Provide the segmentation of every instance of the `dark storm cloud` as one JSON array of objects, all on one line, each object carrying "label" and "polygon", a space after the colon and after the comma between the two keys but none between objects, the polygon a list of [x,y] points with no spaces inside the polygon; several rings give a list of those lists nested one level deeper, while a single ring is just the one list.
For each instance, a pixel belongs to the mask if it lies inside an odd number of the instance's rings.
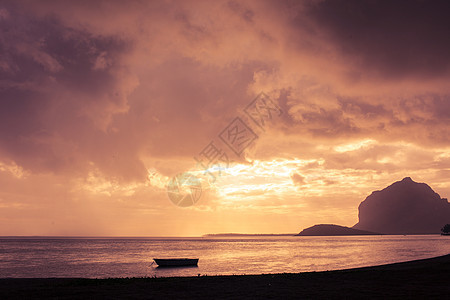
[{"label": "dark storm cloud", "polygon": [[[450,17],[450,2],[443,0],[424,1],[414,0],[374,1],[348,0],[328,0],[309,3],[306,13],[327,37],[336,44],[341,55],[348,59],[349,63],[355,64],[361,68],[358,72],[374,72],[379,76],[395,78],[404,77],[433,78],[449,72],[450,63]],[[353,75],[358,77],[358,73]]]},{"label": "dark storm cloud", "polygon": [[[84,30],[67,27],[55,16],[36,17],[18,9],[13,5],[1,6],[0,27],[0,152],[26,168],[35,171],[75,170],[83,166],[88,160],[93,161],[96,153],[85,150],[91,148],[90,143],[105,139],[104,126],[114,113],[126,110],[127,103],[124,91],[116,87],[123,78],[124,71],[120,63],[121,56],[129,50],[128,42],[113,36],[95,35]],[[87,132],[87,136],[97,136],[94,138],[80,137]],[[73,150],[84,148],[83,154]],[[82,159],[78,159],[83,155],[87,155]]]}]

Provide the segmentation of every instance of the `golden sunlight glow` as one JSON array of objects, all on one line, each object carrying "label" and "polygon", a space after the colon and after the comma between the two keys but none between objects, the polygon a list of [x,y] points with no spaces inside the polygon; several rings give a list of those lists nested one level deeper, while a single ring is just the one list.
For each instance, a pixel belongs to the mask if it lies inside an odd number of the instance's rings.
[{"label": "golden sunlight glow", "polygon": [[109,180],[103,176],[98,170],[94,171],[91,171],[85,179],[81,180],[82,179],[77,180],[77,184],[75,189],[72,190],[75,191],[76,189],[85,191],[94,195],[102,195],[110,197],[114,195],[131,196],[133,195],[138,187],[143,186],[143,183],[132,183],[126,184],[118,182],[119,181]]},{"label": "golden sunlight glow", "polygon": [[16,178],[20,179],[21,178],[25,178],[28,174],[29,176],[29,172],[26,172],[23,168],[19,166],[14,162],[8,164],[0,161],[0,171],[8,172]]},{"label": "golden sunlight glow", "polygon": [[371,139],[365,139],[360,141],[352,143],[348,143],[340,145],[337,146],[333,148],[336,152],[345,152],[357,150],[361,148],[376,144],[377,143],[375,140]]}]

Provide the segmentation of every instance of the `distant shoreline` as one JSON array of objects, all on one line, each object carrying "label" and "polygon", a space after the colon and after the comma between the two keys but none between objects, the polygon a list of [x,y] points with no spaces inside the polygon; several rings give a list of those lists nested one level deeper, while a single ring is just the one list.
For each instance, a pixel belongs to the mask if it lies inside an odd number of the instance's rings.
[{"label": "distant shoreline", "polygon": [[323,298],[371,298],[375,297],[392,298],[412,298],[440,298],[447,297],[450,293],[450,288],[446,274],[450,274],[450,254],[437,257],[377,266],[332,271],[316,272],[249,275],[233,275],[186,277],[138,278],[89,279],[79,278],[48,278],[26,279],[0,279],[0,298],[8,299],[15,298],[58,298],[62,299],[101,298],[111,298],[160,299],[173,298],[196,299],[213,299],[230,298],[245,299],[269,297],[278,298],[318,297]]},{"label": "distant shoreline", "polygon": [[201,236],[204,237],[235,237],[258,236],[269,237],[272,236],[296,236],[296,234],[295,233],[287,234],[251,234],[233,233],[221,233],[217,234],[206,234]]}]

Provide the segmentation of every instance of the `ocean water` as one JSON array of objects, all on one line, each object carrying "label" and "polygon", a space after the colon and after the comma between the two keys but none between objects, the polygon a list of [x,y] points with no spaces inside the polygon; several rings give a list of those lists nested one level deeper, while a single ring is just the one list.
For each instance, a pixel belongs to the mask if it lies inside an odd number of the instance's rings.
[{"label": "ocean water", "polygon": [[[332,270],[377,265],[433,257],[450,253],[450,237],[437,235],[424,235],[420,236],[362,236],[340,237],[253,237],[231,238],[0,238],[0,277],[32,278],[37,277],[82,277],[93,278],[154,276],[158,277],[179,276],[250,274],[317,271]],[[185,257],[200,258],[198,267],[172,268],[157,268],[152,258],[174,258]]]}]

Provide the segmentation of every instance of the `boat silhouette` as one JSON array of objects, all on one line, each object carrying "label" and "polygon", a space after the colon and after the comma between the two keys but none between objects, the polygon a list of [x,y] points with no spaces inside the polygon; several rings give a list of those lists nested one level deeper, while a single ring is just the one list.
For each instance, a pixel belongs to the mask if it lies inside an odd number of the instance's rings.
[{"label": "boat silhouette", "polygon": [[154,258],[155,263],[160,267],[182,267],[193,266],[197,266],[199,258],[180,258],[162,259]]}]

